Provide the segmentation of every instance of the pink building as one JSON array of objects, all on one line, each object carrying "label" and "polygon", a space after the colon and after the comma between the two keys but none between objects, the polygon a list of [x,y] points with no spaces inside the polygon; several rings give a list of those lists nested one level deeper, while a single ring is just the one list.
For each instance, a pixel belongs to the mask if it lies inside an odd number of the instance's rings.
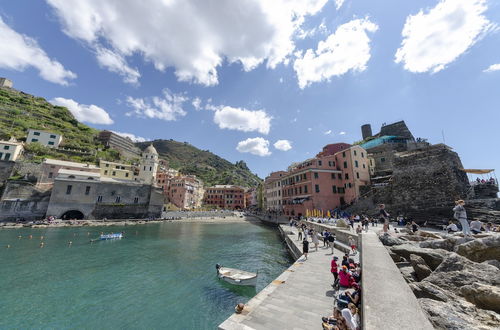
[{"label": "pink building", "polygon": [[207,188],[205,192],[204,204],[210,207],[217,207],[223,209],[229,209],[233,210],[242,209],[246,208],[245,197],[245,192],[244,188],[238,186],[228,185],[215,185],[215,186]]},{"label": "pink building", "polygon": [[200,207],[202,203],[203,197],[203,185],[202,181],[197,178],[193,175],[189,175],[187,176],[179,176],[169,179],[169,185],[167,189],[167,196],[169,201],[177,207],[181,209],[192,209]]},{"label": "pink building", "polygon": [[[291,165],[285,175],[281,177],[280,181],[283,211],[286,216],[305,216],[307,211],[317,210],[322,211],[324,215],[342,205],[349,204],[356,200],[360,194],[360,186],[369,185],[370,181],[367,153],[363,148],[343,143],[327,145],[315,158]],[[275,180],[269,180],[270,185]],[[266,194],[271,191],[266,188]]]}]

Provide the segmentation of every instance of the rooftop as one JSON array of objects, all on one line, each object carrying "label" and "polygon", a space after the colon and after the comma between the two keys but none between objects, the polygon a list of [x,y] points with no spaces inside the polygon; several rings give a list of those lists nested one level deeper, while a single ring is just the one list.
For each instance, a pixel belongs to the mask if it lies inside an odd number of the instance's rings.
[{"label": "rooftop", "polygon": [[95,165],[91,164],[87,164],[74,162],[65,161],[53,159],[45,159],[44,164],[73,167],[80,168],[95,169],[99,169],[99,167]]}]

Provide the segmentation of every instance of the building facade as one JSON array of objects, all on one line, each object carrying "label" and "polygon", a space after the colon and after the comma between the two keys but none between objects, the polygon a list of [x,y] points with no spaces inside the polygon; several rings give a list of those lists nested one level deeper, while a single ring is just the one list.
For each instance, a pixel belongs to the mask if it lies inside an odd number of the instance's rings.
[{"label": "building facade", "polygon": [[136,170],[133,165],[128,164],[124,164],[106,161],[101,159],[99,163],[101,177],[106,177],[130,181],[137,181],[139,174],[139,169]]},{"label": "building facade", "polygon": [[167,193],[168,201],[175,205],[178,208],[187,210],[191,209],[195,209],[201,207],[203,200],[204,195],[203,182],[195,176],[189,175],[185,176],[179,176],[169,179],[169,185],[167,189]]},{"label": "building facade", "polygon": [[163,208],[164,198],[161,190],[153,186],[132,181],[128,182],[100,176],[100,173],[69,170],[61,169],[55,179],[46,215],[64,219],[100,219],[104,218],[117,219],[159,217]]},{"label": "building facade", "polygon": [[157,172],[159,164],[159,157],[157,152],[153,145],[151,144],[142,152],[141,156],[141,160],[139,170],[138,181],[145,184],[156,184],[155,180],[157,176]]},{"label": "building facade", "polygon": [[6,78],[2,77],[0,77],[0,87],[11,88],[13,88],[13,82],[10,80]]},{"label": "building facade", "polygon": [[60,170],[70,170],[74,171],[85,172],[100,173],[100,168],[93,164],[72,162],[52,159],[46,159],[41,165],[41,173],[38,179],[37,184],[39,186],[48,186],[52,185]]},{"label": "building facade", "polygon": [[23,145],[22,143],[11,139],[10,141],[4,141],[0,140],[0,161],[16,161],[22,154],[24,150]]},{"label": "building facade", "polygon": [[111,131],[104,130],[100,132],[98,136],[98,140],[107,148],[111,148],[117,150],[124,157],[129,159],[140,158],[141,154],[140,150],[136,147],[131,139],[127,137],[124,137]]},{"label": "building facade", "polygon": [[58,148],[61,143],[63,139],[62,135],[52,132],[40,130],[33,129],[29,129],[28,134],[26,139],[26,143],[39,143],[44,146],[51,148]]},{"label": "building facade", "polygon": [[245,189],[241,187],[232,185],[215,185],[215,186],[206,188],[205,193],[204,200],[204,204],[209,207],[217,207],[223,209],[237,210],[246,208],[245,201]]},{"label": "building facade", "polygon": [[281,212],[283,210],[282,201],[282,195],[281,178],[288,173],[284,171],[278,171],[276,172],[272,172],[269,176],[265,178],[264,185],[265,207],[266,210],[271,211]]}]

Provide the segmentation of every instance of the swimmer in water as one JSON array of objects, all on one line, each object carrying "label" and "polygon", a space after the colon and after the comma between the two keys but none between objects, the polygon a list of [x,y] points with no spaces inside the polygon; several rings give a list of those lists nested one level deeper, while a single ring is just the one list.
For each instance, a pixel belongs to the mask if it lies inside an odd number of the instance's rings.
[{"label": "swimmer in water", "polygon": [[18,239],[21,239],[23,237],[20,235],[19,234]]},{"label": "swimmer in water", "polygon": [[40,244],[40,248],[43,248],[44,247],[44,243],[42,241]]},{"label": "swimmer in water", "polygon": [[10,248],[10,245],[7,245],[6,248]]},{"label": "swimmer in water", "polygon": [[72,241],[69,241],[68,244],[70,247],[72,245]]},{"label": "swimmer in water", "polygon": [[31,235],[29,235],[29,239],[32,239],[34,237]]},{"label": "swimmer in water", "polygon": [[44,236],[42,236],[41,235],[40,240],[43,240],[44,238]]}]

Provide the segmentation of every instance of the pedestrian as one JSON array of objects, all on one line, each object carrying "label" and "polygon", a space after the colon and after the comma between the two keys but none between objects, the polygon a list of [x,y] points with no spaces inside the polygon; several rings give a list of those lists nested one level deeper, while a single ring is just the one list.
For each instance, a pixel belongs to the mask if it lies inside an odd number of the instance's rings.
[{"label": "pedestrian", "polygon": [[313,230],[311,230],[312,242],[313,242],[315,247],[315,251],[317,251],[318,250],[319,240],[317,236],[317,233]]},{"label": "pedestrian", "polygon": [[324,243],[323,247],[328,247],[328,231],[325,229],[322,234],[323,238],[323,243]]},{"label": "pedestrian", "polygon": [[348,239],[353,255],[356,255],[357,251],[357,249],[354,238],[350,236],[349,235],[349,239]]},{"label": "pedestrian", "polygon": [[298,240],[302,240],[303,237],[302,228],[297,228],[298,230]]},{"label": "pedestrian", "polygon": [[305,260],[307,260],[307,257],[309,249],[309,242],[305,237],[302,243],[303,243],[303,255],[305,256]]},{"label": "pedestrian", "polygon": [[361,234],[362,232],[362,230],[361,225],[358,224],[357,228],[356,226],[356,232],[357,234]]},{"label": "pedestrian", "polygon": [[462,200],[458,200],[454,203],[457,205],[453,208],[454,214],[454,218],[458,220],[462,226],[462,230],[464,234],[464,237],[472,237],[472,235],[467,218],[467,214],[464,206],[465,202]]},{"label": "pedestrian", "polygon": [[335,237],[333,233],[329,233],[328,238],[328,244],[331,249],[331,253],[333,256],[334,251],[335,239]]},{"label": "pedestrian", "polygon": [[480,220],[474,219],[470,224],[470,228],[473,234],[477,234],[481,233],[482,227],[483,226]]},{"label": "pedestrian", "polygon": [[380,220],[384,221],[384,225],[383,229],[384,233],[387,233],[389,228],[389,215],[385,209],[385,205],[384,204],[380,204],[379,206],[379,210]]},{"label": "pedestrian", "polygon": [[331,272],[334,278],[334,282],[337,281],[338,277],[338,265],[337,263],[338,257],[334,256],[332,259],[331,264]]}]

